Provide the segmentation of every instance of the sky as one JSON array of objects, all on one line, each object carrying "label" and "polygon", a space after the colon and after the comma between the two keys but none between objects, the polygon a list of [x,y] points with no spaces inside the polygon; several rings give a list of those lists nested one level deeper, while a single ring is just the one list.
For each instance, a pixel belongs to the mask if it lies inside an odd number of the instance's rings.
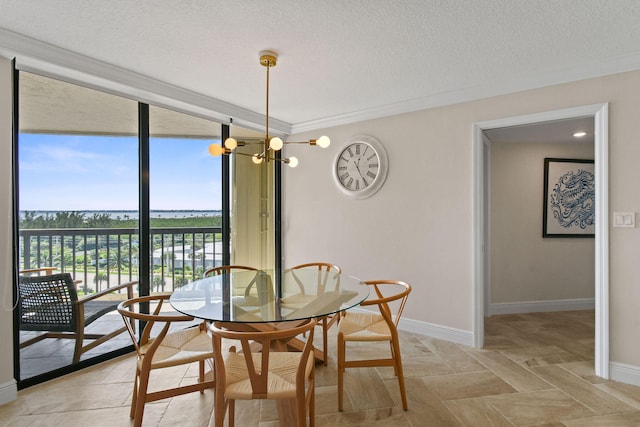
[{"label": "sky", "polygon": [[[95,210],[138,210],[138,137],[33,134],[21,133],[19,137],[19,207],[21,211],[32,210],[74,211]],[[221,157],[212,157],[208,152],[209,140],[165,138],[151,138],[150,143],[150,210],[221,210]]]}]

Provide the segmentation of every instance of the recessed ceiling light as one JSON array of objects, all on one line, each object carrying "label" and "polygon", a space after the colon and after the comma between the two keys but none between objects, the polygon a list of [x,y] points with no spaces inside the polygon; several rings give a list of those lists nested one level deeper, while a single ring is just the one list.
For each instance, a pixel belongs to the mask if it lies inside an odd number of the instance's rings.
[{"label": "recessed ceiling light", "polygon": [[579,132],[575,132],[573,135],[574,137],[579,138],[586,136],[586,132],[581,131]]}]

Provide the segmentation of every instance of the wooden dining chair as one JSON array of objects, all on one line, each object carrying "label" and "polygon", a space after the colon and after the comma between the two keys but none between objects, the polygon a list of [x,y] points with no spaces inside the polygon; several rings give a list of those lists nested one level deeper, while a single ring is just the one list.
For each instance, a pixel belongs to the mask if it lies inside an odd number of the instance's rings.
[{"label": "wooden dining chair", "polygon": [[257,269],[252,267],[245,266],[239,265],[221,265],[223,266],[213,267],[208,269],[203,273],[203,277],[217,276],[226,273],[231,273],[237,271],[257,271]]},{"label": "wooden dining chair", "polygon": [[[294,266],[288,270],[300,288],[300,294],[283,298],[283,304],[286,305],[305,303],[326,292],[335,291],[339,289],[339,278],[342,271],[340,267],[334,264],[322,262],[312,262]],[[328,361],[328,330],[334,323],[338,322],[340,318],[339,314],[329,315],[318,319],[318,325],[322,328],[323,352],[324,365],[326,366]],[[309,295],[307,292],[310,288],[309,283],[304,284],[295,272],[302,269],[317,269],[317,276],[315,282],[315,291],[313,295]]]},{"label": "wooden dining chair", "polygon": [[246,276],[247,281],[244,285],[244,296],[245,300],[244,305],[249,305],[260,304],[261,299],[266,299],[273,298],[274,291],[272,287],[264,296],[263,294],[265,290],[262,286],[258,286],[260,275],[259,277],[260,270],[253,267],[238,265],[221,265],[223,266],[214,267],[207,270],[203,273],[203,277],[207,277],[218,276],[224,274],[230,274],[244,271],[257,273],[254,275]]},{"label": "wooden dining chair", "polygon": [[[213,360],[213,353],[211,341],[204,323],[178,330],[169,331],[173,323],[192,322],[195,318],[173,312],[163,312],[163,302],[169,299],[170,295],[163,294],[133,298],[123,302],[118,307],[118,312],[122,315],[136,350],[137,354],[136,369],[130,414],[134,421],[134,427],[141,427],[144,409],[146,403],[197,391],[203,392],[205,389],[214,388],[214,380],[205,380],[205,362]],[[148,389],[151,371],[188,364],[198,361],[199,367],[199,375],[197,383],[151,392]],[[133,327],[135,320],[146,322],[139,341]],[[148,305],[153,308],[152,314],[145,314],[140,312],[140,304]],[[152,329],[155,336],[151,337]]]},{"label": "wooden dining chair", "polygon": [[[343,384],[345,368],[360,367],[393,366],[395,374],[398,378],[403,409],[408,410],[397,326],[409,294],[412,288],[408,283],[396,280],[376,280],[363,282],[367,285],[372,286],[376,296],[365,301],[360,306],[377,306],[380,313],[346,312],[339,323],[338,336],[338,391],[339,411],[343,411]],[[346,345],[347,341],[368,342],[389,342],[391,355],[387,358],[360,360],[346,360]]]},{"label": "wooden dining chair", "polygon": [[[293,322],[283,322],[278,324],[278,329],[266,332],[232,330],[238,325],[216,322],[208,326],[212,334],[214,354],[214,369],[216,381],[214,411],[215,427],[222,427],[228,407],[230,427],[234,426],[235,410],[235,400],[270,399],[281,400],[281,405],[293,405],[294,419],[281,420],[281,425],[305,426],[308,412],[311,427],[314,425],[315,408],[314,403],[315,371],[315,363],[311,353],[315,318],[301,324]],[[285,341],[306,332],[310,333],[302,352],[287,352]],[[237,352],[236,346],[232,345],[227,353],[223,351],[222,339],[230,340],[225,347],[237,341],[240,345],[241,352]],[[255,342],[259,342],[261,353],[253,352]],[[288,323],[299,326],[286,327]]]}]

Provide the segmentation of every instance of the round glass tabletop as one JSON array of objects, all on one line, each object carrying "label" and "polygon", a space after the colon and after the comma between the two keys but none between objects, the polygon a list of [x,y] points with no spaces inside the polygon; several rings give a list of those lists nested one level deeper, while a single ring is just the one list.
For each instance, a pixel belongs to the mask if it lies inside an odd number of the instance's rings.
[{"label": "round glass tabletop", "polygon": [[171,306],[181,313],[198,318],[214,321],[253,323],[299,320],[330,315],[353,307],[364,301],[369,296],[369,287],[354,277],[333,272],[319,271],[317,267],[284,270],[282,277],[281,292],[277,288],[273,272],[260,270],[254,271],[235,271],[194,281],[175,290],[170,298]]}]

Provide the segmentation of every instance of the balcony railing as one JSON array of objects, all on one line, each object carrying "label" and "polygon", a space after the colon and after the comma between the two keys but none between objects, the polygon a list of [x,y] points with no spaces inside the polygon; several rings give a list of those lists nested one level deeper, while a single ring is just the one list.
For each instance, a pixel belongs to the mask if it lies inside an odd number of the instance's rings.
[{"label": "balcony railing", "polygon": [[[138,228],[60,228],[58,229],[23,229],[19,231],[20,243],[20,268],[25,269],[49,266],[53,266],[62,272],[69,272],[77,280],[82,280],[78,290],[88,293],[99,291],[127,281],[138,279],[138,257],[139,239]],[[207,268],[221,264],[222,248],[220,227],[181,227],[177,228],[151,228],[151,246],[153,250],[150,256],[152,276],[150,280],[152,292],[166,292],[201,277],[203,271]]]}]

